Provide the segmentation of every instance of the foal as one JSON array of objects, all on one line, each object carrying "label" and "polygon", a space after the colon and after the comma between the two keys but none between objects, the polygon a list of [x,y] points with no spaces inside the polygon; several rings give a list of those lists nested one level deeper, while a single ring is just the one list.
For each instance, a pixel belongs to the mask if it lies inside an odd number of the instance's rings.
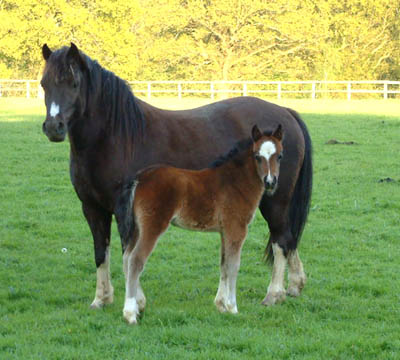
[{"label": "foal", "polygon": [[144,310],[145,298],[139,282],[139,277],[149,256],[161,234],[165,232],[170,224],[187,229],[203,231],[219,232],[221,236],[221,269],[220,280],[215,302],[218,309],[222,312],[237,313],[236,296],[236,281],[240,263],[241,249],[247,233],[247,227],[252,220],[261,198],[265,191],[269,195],[273,195],[277,187],[280,160],[282,156],[282,128],[280,124],[274,132],[261,133],[256,124],[252,129],[252,138],[239,144],[226,156],[216,161],[212,167],[197,171],[164,166],[154,166],[141,171],[137,176],[133,185],[131,194],[134,219],[136,225],[133,237],[126,247],[123,259],[126,282],[126,294],[123,315],[129,324],[136,324],[139,311]]}]

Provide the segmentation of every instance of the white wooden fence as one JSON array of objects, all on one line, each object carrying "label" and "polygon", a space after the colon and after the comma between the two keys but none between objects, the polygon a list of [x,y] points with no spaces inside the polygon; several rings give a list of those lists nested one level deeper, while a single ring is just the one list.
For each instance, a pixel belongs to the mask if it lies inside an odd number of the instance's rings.
[{"label": "white wooden fence", "polygon": [[[400,81],[314,81],[309,81],[135,81],[129,82],[134,93],[149,98],[156,96],[168,96],[181,98],[185,96],[193,96],[215,98],[219,96],[227,97],[232,96],[250,95],[269,98],[273,97],[280,99],[284,97],[307,98],[315,99],[322,98],[345,98],[349,99],[371,97],[384,99],[393,98],[400,98]],[[43,97],[43,92],[37,80],[0,80],[0,97],[15,96],[28,98],[33,97]]]}]

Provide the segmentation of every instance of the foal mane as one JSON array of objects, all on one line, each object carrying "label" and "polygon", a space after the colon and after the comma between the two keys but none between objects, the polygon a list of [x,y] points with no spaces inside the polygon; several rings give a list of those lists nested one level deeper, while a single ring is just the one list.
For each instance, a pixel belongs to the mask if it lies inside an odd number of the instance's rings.
[{"label": "foal mane", "polygon": [[[88,82],[86,98],[86,104],[90,107],[97,107],[105,110],[103,116],[107,124],[107,129],[112,134],[128,142],[131,141],[135,144],[139,141],[143,141],[145,126],[145,119],[141,109],[128,83],[110,71],[102,67],[97,61],[92,59],[80,50],[80,55],[87,68],[88,75],[86,78]],[[53,53],[52,60],[53,72],[55,76],[63,77],[70,72],[67,57],[69,47],[63,47]]]},{"label": "foal mane", "polygon": [[[210,168],[216,168],[221,166],[231,160],[235,162],[235,164],[240,165],[242,164],[244,160],[242,156],[244,153],[254,142],[252,138],[247,138],[249,139],[242,140],[236,143],[232,149],[227,153],[218,157],[216,160],[211,163]],[[262,133],[262,136],[271,136],[273,131],[266,131]]]}]

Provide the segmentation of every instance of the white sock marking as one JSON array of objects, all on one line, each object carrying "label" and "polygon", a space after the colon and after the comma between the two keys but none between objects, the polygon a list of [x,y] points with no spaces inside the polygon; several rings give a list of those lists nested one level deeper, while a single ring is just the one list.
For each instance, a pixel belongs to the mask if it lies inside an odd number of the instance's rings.
[{"label": "white sock marking", "polygon": [[272,293],[272,294],[280,292],[284,292],[284,276],[286,264],[286,259],[283,253],[283,251],[278,244],[272,244],[273,251],[274,255],[274,260],[272,277],[271,282],[268,289],[268,293]]}]

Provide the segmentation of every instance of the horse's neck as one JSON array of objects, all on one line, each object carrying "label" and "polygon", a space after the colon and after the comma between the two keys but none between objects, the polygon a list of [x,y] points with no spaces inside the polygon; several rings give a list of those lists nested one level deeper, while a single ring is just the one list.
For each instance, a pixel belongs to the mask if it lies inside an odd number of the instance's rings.
[{"label": "horse's neck", "polygon": [[73,124],[69,130],[68,134],[70,139],[71,149],[72,154],[79,156],[78,155],[83,152],[87,152],[89,150],[100,151],[99,146],[100,143],[104,146],[106,136],[110,136],[106,131],[106,125],[101,123],[102,117],[96,112],[89,111],[82,118],[74,119]]}]

